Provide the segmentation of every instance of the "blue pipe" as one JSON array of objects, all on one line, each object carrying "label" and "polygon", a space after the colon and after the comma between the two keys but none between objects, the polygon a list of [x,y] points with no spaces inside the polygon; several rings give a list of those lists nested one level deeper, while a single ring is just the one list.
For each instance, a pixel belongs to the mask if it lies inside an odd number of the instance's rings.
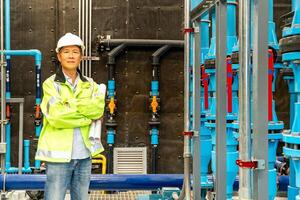
[{"label": "blue pipe", "polygon": [[[209,48],[209,17],[209,13],[207,12],[205,12],[201,17],[200,25],[201,29],[200,28],[201,32],[201,64],[204,64],[205,56],[207,55]],[[201,1],[202,3],[202,0]]]},{"label": "blue pipe", "polygon": [[[40,106],[41,102],[41,67],[42,55],[40,51],[36,49],[33,49],[29,50],[8,50],[0,51],[0,54],[4,54],[7,58],[8,55],[10,59],[11,56],[30,56],[34,57],[35,61],[36,71],[36,101],[35,99],[36,106]],[[10,128],[10,124],[7,124],[6,127],[8,131],[7,132],[6,137],[7,141],[10,141],[11,133]],[[36,127],[36,136],[39,137],[41,130],[42,125],[41,124],[37,126]],[[10,161],[10,148],[10,143],[8,143],[7,150],[7,155],[9,155],[9,156],[6,156],[7,161]],[[35,163],[35,167],[38,168],[40,167],[40,161],[36,160]],[[9,164],[8,167],[8,172],[10,172],[14,173],[16,171],[12,170],[12,172],[9,168]]]},{"label": "blue pipe", "polygon": [[39,50],[35,49],[32,49],[28,50],[8,50],[0,51],[0,53],[5,55],[6,56],[30,56],[34,57],[35,61],[35,65],[37,65],[41,66],[42,56],[41,52]]},{"label": "blue pipe", "polygon": [[268,21],[268,45],[274,49],[277,50],[279,50],[279,46],[275,29],[275,24],[273,20],[273,0],[270,0],[268,1],[269,7],[270,8],[268,14],[269,12]]},{"label": "blue pipe", "polygon": [[[5,30],[5,49],[7,50],[11,50],[10,40],[11,42],[10,33],[10,0],[5,0],[5,4],[4,6],[5,12],[4,10],[5,14],[5,28],[4,26]],[[10,59],[10,55],[8,55],[7,54],[6,59]]]},{"label": "blue pipe", "polygon": [[[294,106],[297,101],[297,97],[295,93],[294,86],[295,83],[294,76],[285,76],[284,79],[285,80],[287,81],[290,95],[290,126],[291,128],[294,120],[294,118],[295,106]],[[298,190],[296,187],[295,178],[296,180],[295,174],[296,176],[295,171],[293,165],[292,166],[291,163],[289,168],[290,170],[290,174],[289,172],[290,179],[287,191],[288,194],[287,195],[289,200],[294,200],[295,198],[298,194]],[[291,157],[290,159],[290,163],[292,162]]]},{"label": "blue pipe", "polygon": [[[115,81],[113,80],[108,80],[108,99],[114,98],[115,96]],[[108,128],[107,131],[107,144],[109,144],[113,145],[115,142],[115,130],[112,128]]]},{"label": "blue pipe", "polygon": [[[150,190],[156,190],[163,187],[181,187],[183,182],[183,174],[154,174],[136,175],[108,174],[102,175],[96,174],[92,174],[91,178],[90,187],[91,190]],[[12,174],[6,174],[5,177],[5,187],[7,191],[14,190],[44,190],[46,178],[46,175],[42,174],[29,175],[27,174],[18,175]],[[286,191],[288,180],[288,176],[279,176],[279,183],[278,183],[280,191]],[[236,177],[233,185],[234,190],[237,191],[239,183],[238,181],[238,177]],[[3,188],[4,177],[0,174],[0,187]],[[211,182],[213,180],[212,176],[208,176],[208,178]]]},{"label": "blue pipe", "polygon": [[158,145],[158,135],[159,131],[158,131],[157,127],[153,127],[151,130],[151,145]]},{"label": "blue pipe", "polygon": [[8,173],[16,173],[18,172],[18,168],[14,167],[11,166],[11,124],[9,123],[10,124],[6,124],[6,141],[7,145],[6,149],[5,166],[5,171]]},{"label": "blue pipe", "polygon": [[24,166],[22,170],[23,173],[31,173],[32,171],[30,167],[30,140],[24,140]]}]

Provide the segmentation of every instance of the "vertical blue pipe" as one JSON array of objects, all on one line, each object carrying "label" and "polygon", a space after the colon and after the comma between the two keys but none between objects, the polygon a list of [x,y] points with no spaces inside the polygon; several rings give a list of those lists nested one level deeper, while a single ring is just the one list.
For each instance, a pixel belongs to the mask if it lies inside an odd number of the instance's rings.
[{"label": "vertical blue pipe", "polygon": [[7,124],[6,125],[6,141],[7,145],[6,149],[7,147],[6,158],[5,156],[6,160],[5,163],[6,165],[5,167],[7,171],[8,170],[11,168],[11,164],[10,160],[11,156],[11,139],[10,135],[11,131],[11,126]]},{"label": "vertical blue pipe", "polygon": [[268,45],[274,49],[277,50],[279,49],[279,46],[275,29],[275,24],[273,20],[273,4],[274,6],[273,0],[270,0],[268,1],[269,7],[270,8],[268,14],[269,12],[268,19]]},{"label": "vertical blue pipe", "polygon": [[[11,50],[10,40],[11,42],[10,35],[10,0],[5,0],[4,10],[5,18],[4,28],[5,34],[5,50]],[[11,170],[11,165],[10,161],[11,151],[11,125],[10,120],[6,125],[6,141],[7,145],[6,154],[6,169],[9,173]],[[11,97],[10,81],[11,61],[11,57],[10,55],[6,55],[6,60],[7,64],[6,71],[6,100],[10,99]]]},{"label": "vertical blue pipe", "polygon": [[158,145],[158,135],[159,131],[158,131],[157,127],[153,127],[151,130],[151,145]]},{"label": "vertical blue pipe", "polygon": [[207,12],[205,12],[201,18],[202,21],[200,21],[201,33],[201,64],[204,64],[205,57],[207,54],[209,50],[209,17],[209,13]]},{"label": "vertical blue pipe", "polygon": [[228,21],[227,30],[227,55],[231,55],[232,54],[232,50],[234,46],[237,42],[236,31],[236,9],[237,3],[236,5],[236,0],[227,0],[227,23]]},{"label": "vertical blue pipe", "polygon": [[[10,33],[10,0],[5,0],[5,12],[4,10],[5,14],[5,50],[11,50],[10,40],[11,42]],[[7,54],[6,59],[10,59],[10,55],[8,55]]]},{"label": "vertical blue pipe", "polygon": [[24,140],[23,144],[24,142],[24,166],[22,171],[25,173],[29,173],[31,172],[30,163],[30,140]]},{"label": "vertical blue pipe", "polygon": [[[114,98],[115,94],[115,81],[113,80],[108,80],[108,99]],[[110,127],[109,129],[108,127],[107,134],[107,144],[113,145],[115,142],[115,133],[114,129]]]},{"label": "vertical blue pipe", "polygon": [[[35,104],[39,106],[41,103],[41,64],[39,63],[40,64],[36,64],[36,97]],[[35,129],[36,137],[39,138],[42,126],[41,122],[40,125],[36,125]]]},{"label": "vertical blue pipe", "polygon": [[[299,103],[300,99],[300,67],[298,64],[293,64],[292,66],[294,74],[295,80],[295,91],[297,98],[297,102],[295,106],[295,116],[294,121],[292,127],[292,132],[298,133],[300,132],[300,110],[298,110],[300,107],[296,105]],[[299,115],[297,115],[298,113]]]},{"label": "vertical blue pipe", "polygon": [[[292,123],[291,129],[292,133],[290,134],[298,133],[300,130],[300,120],[299,116],[300,110],[299,102],[300,88],[300,70],[299,65],[292,63],[291,62],[290,66],[293,70],[294,76],[294,89],[296,102],[294,108],[294,119]],[[295,162],[293,157],[297,158],[298,160],[300,155],[296,156],[296,152],[293,156],[290,156],[290,180],[288,188],[288,199],[291,200],[297,199],[297,194],[299,199],[300,197],[299,191],[300,185],[299,183],[297,186],[297,182],[299,175],[300,171],[295,168],[296,167],[300,168],[299,167],[299,163]],[[287,154],[285,151],[285,147],[284,149],[284,153]]]}]

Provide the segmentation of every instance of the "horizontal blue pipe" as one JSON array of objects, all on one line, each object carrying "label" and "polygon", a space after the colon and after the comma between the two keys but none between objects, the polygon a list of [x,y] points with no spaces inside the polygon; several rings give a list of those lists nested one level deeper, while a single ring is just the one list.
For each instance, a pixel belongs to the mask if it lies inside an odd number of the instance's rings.
[{"label": "horizontal blue pipe", "polygon": [[40,66],[41,66],[42,55],[40,51],[36,49],[33,49],[29,50],[8,50],[0,51],[0,54],[3,54],[7,56],[31,56],[35,58],[35,65]]},{"label": "horizontal blue pipe", "polygon": [[[93,174],[91,178],[90,189],[116,190],[120,190],[124,189],[129,190],[139,190],[150,189],[148,190],[157,189],[163,187],[181,187],[183,182],[183,174],[161,174],[157,175],[153,174],[141,175],[120,175],[113,174],[99,175]],[[43,190],[46,179],[46,175],[5,175],[6,183],[5,188],[8,190]],[[3,175],[0,175],[0,188],[3,188]]]},{"label": "horizontal blue pipe", "polygon": [[[155,190],[164,187],[182,187],[183,179],[183,174],[156,174],[134,175],[108,174],[102,175],[96,174],[92,174],[91,178],[90,187],[91,190]],[[5,178],[6,183],[4,187],[8,190],[44,190],[44,187],[46,179],[46,175],[42,174],[29,175],[25,175],[7,174]],[[279,191],[286,191],[289,182],[287,176],[281,176],[278,178],[279,182]],[[236,192],[238,189],[238,176],[235,180],[233,187]],[[3,175],[0,175],[0,188],[3,188]],[[212,182],[212,176],[208,174],[208,180]]]}]

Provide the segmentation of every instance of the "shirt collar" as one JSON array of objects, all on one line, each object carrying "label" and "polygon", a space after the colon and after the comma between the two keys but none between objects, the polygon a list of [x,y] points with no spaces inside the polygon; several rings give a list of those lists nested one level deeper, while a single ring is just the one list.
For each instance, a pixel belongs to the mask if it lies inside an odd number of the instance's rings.
[{"label": "shirt collar", "polygon": [[73,85],[72,80],[68,75],[67,75],[63,72],[65,78],[68,83],[72,86],[76,86],[78,83],[79,79],[79,75],[80,74],[76,73],[76,77]]},{"label": "shirt collar", "polygon": [[[59,65],[56,72],[55,77],[54,81],[55,79],[55,81],[65,83],[66,81],[66,79],[62,71],[62,67]],[[79,69],[80,68],[77,68],[77,72],[81,81],[84,82],[88,82],[88,80],[84,77]]]}]

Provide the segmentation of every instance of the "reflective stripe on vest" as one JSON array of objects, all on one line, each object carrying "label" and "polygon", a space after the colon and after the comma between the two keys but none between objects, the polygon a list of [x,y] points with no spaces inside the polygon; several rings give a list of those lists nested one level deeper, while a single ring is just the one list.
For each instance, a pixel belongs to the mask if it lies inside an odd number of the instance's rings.
[{"label": "reflective stripe on vest", "polygon": [[53,95],[48,102],[47,104],[47,108],[46,113],[43,113],[46,115],[46,117],[49,112],[50,106],[54,104],[57,100],[57,97],[56,99]]},{"label": "reflective stripe on vest", "polygon": [[37,156],[42,157],[46,157],[56,159],[69,159],[70,157],[70,153],[69,153],[62,151],[54,151],[44,150],[38,149],[36,153]]}]

